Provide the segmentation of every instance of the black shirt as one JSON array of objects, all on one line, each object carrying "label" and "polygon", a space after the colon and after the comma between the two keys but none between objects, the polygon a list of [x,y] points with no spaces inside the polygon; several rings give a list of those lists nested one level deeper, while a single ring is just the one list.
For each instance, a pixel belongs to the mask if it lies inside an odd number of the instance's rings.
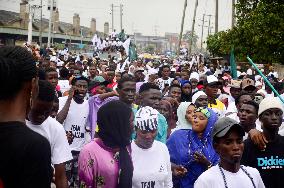
[{"label": "black shirt", "polygon": [[24,123],[18,122],[5,122],[0,124],[0,182],[2,181],[5,188],[21,187],[24,188],[31,188],[38,187],[43,188],[50,187],[51,183],[52,176],[51,159],[51,152],[50,145],[47,139],[35,132],[28,128]]},{"label": "black shirt", "polygon": [[257,146],[253,144],[253,142],[249,139],[248,138],[245,142],[245,146],[243,155],[241,163],[244,165],[253,167],[259,169],[257,170],[259,171],[266,188],[283,188],[284,186],[284,137],[279,135],[278,135],[274,142],[269,142],[266,146],[266,147],[265,151],[263,151],[259,150]]}]

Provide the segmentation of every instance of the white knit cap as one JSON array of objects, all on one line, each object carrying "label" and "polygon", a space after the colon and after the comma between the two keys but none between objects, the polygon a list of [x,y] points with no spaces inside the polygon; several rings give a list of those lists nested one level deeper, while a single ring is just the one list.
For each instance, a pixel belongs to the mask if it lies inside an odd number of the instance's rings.
[{"label": "white knit cap", "polygon": [[262,114],[265,111],[269,109],[275,108],[280,109],[283,113],[284,111],[283,104],[278,97],[267,97],[263,99],[259,105],[258,115]]},{"label": "white knit cap", "polygon": [[190,75],[190,76],[189,80],[193,78],[197,79],[199,82],[199,74],[196,72],[192,72]]},{"label": "white knit cap", "polygon": [[135,127],[141,130],[145,131],[149,131],[156,130],[158,125],[158,116],[159,112],[151,107],[147,106],[140,108],[135,115]]},{"label": "white knit cap", "polygon": [[204,95],[207,96],[205,92],[201,91],[199,91],[195,93],[192,97],[192,102],[194,105],[196,101],[200,96]]}]

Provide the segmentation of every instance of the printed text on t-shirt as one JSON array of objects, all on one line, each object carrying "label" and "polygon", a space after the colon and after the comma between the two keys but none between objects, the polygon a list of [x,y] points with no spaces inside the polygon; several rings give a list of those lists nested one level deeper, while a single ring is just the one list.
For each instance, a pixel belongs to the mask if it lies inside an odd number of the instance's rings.
[{"label": "printed text on t-shirt", "polygon": [[147,182],[141,182],[141,184],[142,188],[155,188],[155,181],[151,181]]},{"label": "printed text on t-shirt", "polygon": [[71,129],[72,133],[75,138],[84,138],[84,133],[81,133],[80,128],[80,126],[78,125],[72,125]]}]

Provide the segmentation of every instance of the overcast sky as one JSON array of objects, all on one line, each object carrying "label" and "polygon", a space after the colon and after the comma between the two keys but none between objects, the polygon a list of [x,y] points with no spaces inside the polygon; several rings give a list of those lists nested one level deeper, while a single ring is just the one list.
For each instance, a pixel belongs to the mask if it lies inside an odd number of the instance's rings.
[{"label": "overcast sky", "polygon": [[[97,30],[103,31],[104,22],[109,22],[111,28],[111,16],[110,12],[112,3],[117,6],[123,3],[123,27],[127,33],[131,34],[134,32],[140,32],[146,35],[156,35],[164,36],[165,32],[172,32],[179,33],[184,3],[184,0],[58,0],[59,17],[60,21],[72,23],[72,18],[75,13],[79,13],[81,20],[81,25],[89,27],[91,18],[96,18],[97,22]],[[197,10],[197,16],[195,28],[198,35],[201,36],[202,15],[204,14],[209,15],[215,15],[215,0],[199,0],[199,4]],[[225,30],[231,27],[231,0],[219,0],[219,30]],[[191,30],[195,0],[188,0],[188,4],[186,12],[184,30]],[[0,9],[1,9],[19,12],[20,7],[19,6],[20,0],[0,0]],[[120,29],[119,7],[116,7],[114,13],[114,28],[118,30]],[[48,0],[43,0],[44,8],[44,17],[48,18],[49,14],[46,7]],[[40,0],[32,0],[30,4],[39,4]],[[207,35],[208,29],[204,27],[204,39]],[[212,16],[211,23],[214,27],[215,17]],[[205,20],[208,21],[209,16],[205,16]],[[204,25],[208,25],[207,21]],[[212,30],[214,33],[214,28]]]}]

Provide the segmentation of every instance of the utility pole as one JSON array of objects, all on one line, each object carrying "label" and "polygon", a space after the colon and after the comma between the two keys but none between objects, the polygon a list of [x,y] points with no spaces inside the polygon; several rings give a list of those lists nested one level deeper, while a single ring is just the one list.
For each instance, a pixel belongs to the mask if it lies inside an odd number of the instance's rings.
[{"label": "utility pole", "polygon": [[42,4],[42,0],[40,2],[40,22],[39,35],[39,39],[40,47],[42,47],[42,11],[43,5]]},{"label": "utility pole", "polygon": [[120,27],[122,32],[123,26],[122,22],[123,10],[123,4],[120,4]]},{"label": "utility pole", "polygon": [[218,4],[219,0],[214,0],[216,1],[215,12],[215,33],[219,32],[218,31]]},{"label": "utility pole", "polygon": [[211,28],[211,16],[213,15],[207,15],[209,18],[208,17],[209,21],[208,32],[208,36],[212,33],[210,32]]},{"label": "utility pole", "polygon": [[50,11],[49,23],[48,34],[48,40],[47,47],[50,47],[51,35],[52,24],[53,10],[53,4],[54,0],[51,0]]},{"label": "utility pole", "polygon": [[198,4],[198,0],[195,1],[195,6],[193,18],[192,26],[191,33],[191,37],[189,47],[189,54],[188,55],[192,54],[191,53],[193,41],[194,29],[195,24],[196,14]]},{"label": "utility pole", "polygon": [[111,8],[112,22],[112,31],[114,31],[114,6],[115,5],[111,4]]},{"label": "utility pole", "polygon": [[28,41],[27,41],[30,45],[32,42],[32,27],[33,17],[34,11],[33,13],[33,8],[30,4],[29,7],[29,17],[28,32]]},{"label": "utility pole", "polygon": [[37,5],[29,5],[29,17],[28,32],[28,43],[31,44],[32,42],[32,25],[34,17],[35,11],[35,9],[37,9],[41,7]]},{"label": "utility pole", "polygon": [[204,25],[205,19],[204,21],[205,17],[205,14],[203,14],[202,23],[202,27],[201,40],[201,50],[202,52],[203,42],[203,37]]},{"label": "utility pole", "polygon": [[123,4],[120,4],[120,6],[116,6],[113,4],[111,4],[111,13],[110,13],[112,16],[112,31],[114,31],[114,13],[115,9],[114,11],[115,8],[120,8],[120,28],[122,31],[123,27],[122,22],[123,17],[122,19],[123,13]]},{"label": "utility pole", "polygon": [[154,29],[155,37],[157,37],[157,29],[159,26],[158,25],[154,25]]},{"label": "utility pole", "polygon": [[185,13],[187,5],[187,0],[185,0],[184,4],[183,13],[181,25],[180,35],[179,36],[179,42],[176,50],[177,54],[178,57],[180,53],[180,49],[182,37],[183,29],[184,25]]},{"label": "utility pole", "polygon": [[84,29],[80,28],[81,41],[81,46],[82,44],[83,34],[82,30]]},{"label": "utility pole", "polygon": [[235,25],[235,0],[232,0],[232,29]]}]

